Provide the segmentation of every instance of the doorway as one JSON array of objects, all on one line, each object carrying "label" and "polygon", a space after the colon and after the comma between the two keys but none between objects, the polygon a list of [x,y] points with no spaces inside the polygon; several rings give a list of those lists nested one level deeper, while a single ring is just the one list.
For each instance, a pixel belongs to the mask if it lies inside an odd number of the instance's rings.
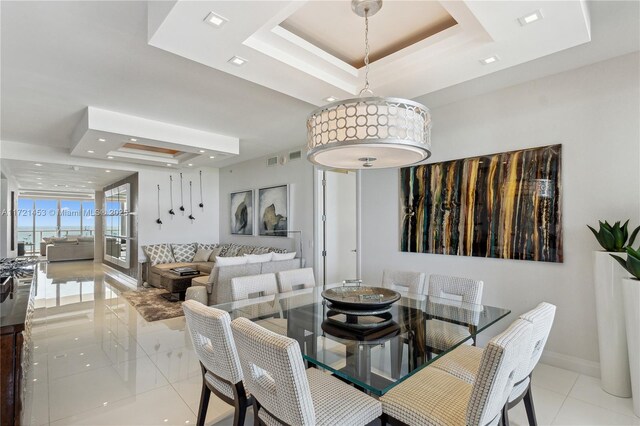
[{"label": "doorway", "polygon": [[360,278],[359,263],[359,193],[358,189],[359,177],[357,172],[341,170],[316,170],[316,242],[316,275],[319,283],[326,284],[341,282],[346,279]]}]

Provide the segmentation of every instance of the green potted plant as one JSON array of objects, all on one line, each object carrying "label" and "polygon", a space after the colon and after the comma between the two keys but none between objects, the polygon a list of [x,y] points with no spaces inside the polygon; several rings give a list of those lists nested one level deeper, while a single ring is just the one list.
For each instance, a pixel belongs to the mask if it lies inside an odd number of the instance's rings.
[{"label": "green potted plant", "polygon": [[640,418],[640,246],[637,250],[630,247],[626,247],[626,259],[618,255],[611,255],[632,277],[622,278],[622,293],[624,300],[624,311],[626,323],[626,329],[628,353],[630,368],[633,399],[634,413]]},{"label": "green potted plant", "polygon": [[601,246],[608,252],[624,252],[625,246],[632,246],[640,229],[639,225],[632,233],[629,239],[628,227],[629,219],[620,227],[620,221],[615,222],[613,226],[606,221],[599,221],[599,230],[597,231],[592,227],[588,225],[587,226],[592,232]]},{"label": "green potted plant", "polygon": [[640,226],[629,235],[628,220],[621,225],[621,221],[614,222],[612,226],[608,221],[599,221],[599,230],[587,225],[600,245],[604,250],[594,251],[593,260],[594,284],[601,370],[601,387],[608,393],[621,397],[631,397],[631,386],[625,326],[625,318],[623,306],[623,297],[620,282],[624,275],[622,271],[608,253],[616,252],[626,258],[625,247],[633,243],[640,230]]}]

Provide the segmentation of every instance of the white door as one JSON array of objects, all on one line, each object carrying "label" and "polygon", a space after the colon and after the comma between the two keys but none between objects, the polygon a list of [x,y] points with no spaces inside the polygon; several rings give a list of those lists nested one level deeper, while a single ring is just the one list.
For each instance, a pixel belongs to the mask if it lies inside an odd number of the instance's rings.
[{"label": "white door", "polygon": [[318,234],[316,239],[318,250],[318,272],[319,282],[328,284],[342,281],[346,279],[354,279],[358,277],[357,260],[357,177],[355,172],[333,171],[318,171],[318,203]]}]

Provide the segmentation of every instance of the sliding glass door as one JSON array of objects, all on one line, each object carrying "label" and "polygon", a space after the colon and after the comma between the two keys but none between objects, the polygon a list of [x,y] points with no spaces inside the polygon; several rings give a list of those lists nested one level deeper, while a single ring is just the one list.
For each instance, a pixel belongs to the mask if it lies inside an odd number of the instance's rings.
[{"label": "sliding glass door", "polygon": [[95,202],[91,200],[81,200],[46,198],[27,198],[19,197],[18,202],[18,210],[17,214],[18,224],[18,242],[24,244],[25,254],[38,254],[40,250],[40,243],[44,237],[91,236],[95,233]]}]

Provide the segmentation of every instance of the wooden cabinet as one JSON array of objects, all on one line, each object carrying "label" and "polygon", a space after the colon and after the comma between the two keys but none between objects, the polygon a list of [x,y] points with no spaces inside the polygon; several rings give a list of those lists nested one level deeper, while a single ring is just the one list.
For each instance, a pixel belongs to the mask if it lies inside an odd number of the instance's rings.
[{"label": "wooden cabinet", "polygon": [[23,402],[25,397],[26,387],[25,377],[29,369],[31,354],[30,346],[31,324],[34,308],[33,302],[35,285],[35,278],[26,284],[21,283],[8,277],[11,282],[4,285],[4,290],[0,296],[0,421],[3,426],[16,426],[22,424],[23,412]]}]

